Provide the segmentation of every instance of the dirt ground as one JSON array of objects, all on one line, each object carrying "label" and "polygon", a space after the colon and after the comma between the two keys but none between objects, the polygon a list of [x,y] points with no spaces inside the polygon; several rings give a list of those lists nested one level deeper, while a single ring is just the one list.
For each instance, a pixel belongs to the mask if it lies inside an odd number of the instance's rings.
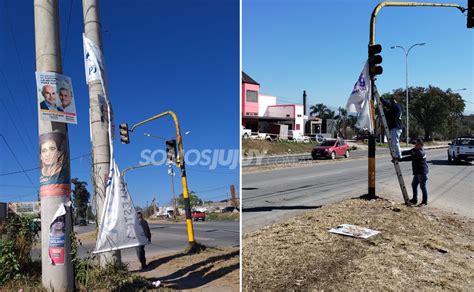
[{"label": "dirt ground", "polygon": [[[361,199],[350,199],[302,214],[289,220],[266,227],[256,232],[245,235],[243,239],[243,291],[300,289],[305,290],[338,290],[343,291],[366,290],[370,291],[391,290],[446,290],[471,291],[474,286],[474,219],[461,217],[428,207],[409,207],[383,199],[369,201]],[[344,223],[353,224],[380,231],[381,233],[367,239],[355,238],[329,233],[328,230]]]},{"label": "dirt ground", "polygon": [[162,284],[159,290],[181,290],[204,291],[239,291],[239,248],[209,248],[199,254],[187,255],[180,253],[160,255],[149,260],[148,267],[145,271],[136,271],[136,273],[150,281],[160,280]]},{"label": "dirt ground", "polygon": [[275,155],[303,153],[309,153],[313,149],[314,145],[313,143],[300,143],[286,142],[282,142],[259,140],[242,140],[242,154],[244,158],[248,154],[252,155],[253,151],[257,151],[256,156],[268,155]]}]

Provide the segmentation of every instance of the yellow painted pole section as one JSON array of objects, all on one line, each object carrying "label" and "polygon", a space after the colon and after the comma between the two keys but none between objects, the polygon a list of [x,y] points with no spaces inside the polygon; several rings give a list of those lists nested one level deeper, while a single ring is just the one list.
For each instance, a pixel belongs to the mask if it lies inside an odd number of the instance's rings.
[{"label": "yellow painted pole section", "polygon": [[408,2],[380,2],[375,8],[372,13],[370,27],[370,41],[369,45],[375,45],[375,27],[376,17],[378,13],[382,8],[386,6],[409,7],[417,7],[421,6],[434,7],[447,7],[456,8],[463,12],[465,11],[465,8],[457,4],[443,3],[428,3]]},{"label": "yellow painted pole section", "polygon": [[175,124],[177,141],[178,145],[178,152],[177,162],[181,169],[183,197],[184,203],[185,203],[186,219],[189,243],[192,245],[195,243],[194,236],[193,226],[192,222],[190,206],[189,201],[189,195],[187,183],[185,167],[184,160],[184,151],[182,143],[182,137],[180,131],[179,122],[174,112],[170,111],[167,111],[160,114],[154,116],[138,123],[132,126],[130,129],[131,133],[137,127],[144,124],[167,115],[171,116]]}]

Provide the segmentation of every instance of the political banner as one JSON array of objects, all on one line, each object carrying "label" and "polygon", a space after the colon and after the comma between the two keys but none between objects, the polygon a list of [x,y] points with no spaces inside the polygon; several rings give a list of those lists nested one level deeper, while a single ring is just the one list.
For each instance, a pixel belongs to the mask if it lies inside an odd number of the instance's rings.
[{"label": "political banner", "polygon": [[49,233],[49,245],[48,249],[50,260],[53,265],[64,265],[65,257],[65,234],[66,210],[64,204],[61,204],[55,214],[51,223]]},{"label": "political banner", "polygon": [[96,246],[94,253],[98,253],[144,245],[148,243],[148,239],[146,238],[142,227],[137,218],[136,211],[128,191],[127,186],[114,160],[112,159],[110,171],[106,189],[106,197],[97,239]]},{"label": "political banner", "polygon": [[372,134],[374,130],[372,115],[372,111],[370,103],[371,93],[371,81],[369,75],[369,66],[367,61],[364,66],[362,71],[359,77],[354,86],[346,105],[346,108],[349,113],[353,112],[357,112],[357,121],[355,125],[357,128],[367,130]]},{"label": "political banner", "polygon": [[70,172],[68,142],[65,134],[60,132],[53,131],[48,133],[41,134],[39,137],[40,161],[40,197],[57,196],[70,196],[71,192],[70,185]]},{"label": "political banner", "polygon": [[40,118],[47,121],[77,124],[77,118],[74,95],[73,91],[71,78],[67,76],[53,72],[36,72],[38,110],[40,114]]},{"label": "political banner", "polygon": [[[107,78],[105,68],[105,63],[100,49],[93,41],[89,39],[83,34],[84,61],[85,67],[86,82],[88,83],[95,81],[100,81],[102,86],[103,91],[105,96],[100,95],[98,96],[99,108],[101,115],[100,117],[102,128],[107,129],[110,122],[112,129],[112,138],[114,138],[114,132],[115,128],[112,109],[108,95]],[[110,110],[110,114],[108,113]]]}]

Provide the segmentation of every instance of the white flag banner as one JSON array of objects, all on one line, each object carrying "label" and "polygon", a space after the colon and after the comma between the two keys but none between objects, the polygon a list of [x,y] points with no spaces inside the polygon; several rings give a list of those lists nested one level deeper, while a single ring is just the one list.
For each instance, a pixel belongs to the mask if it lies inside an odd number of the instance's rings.
[{"label": "white flag banner", "polygon": [[105,77],[105,69],[104,60],[100,49],[93,41],[89,39],[83,34],[84,57],[85,63],[86,82],[88,83],[92,81],[99,81],[103,82],[106,78]]},{"label": "white flag banner", "polygon": [[[114,138],[114,130],[115,128],[114,123],[113,114],[107,89],[107,78],[105,70],[105,63],[100,49],[93,41],[89,39],[83,34],[84,59],[85,65],[86,82],[89,83],[93,81],[101,81],[103,91],[105,96],[98,95],[99,101],[99,108],[101,115],[101,122],[104,127],[108,127],[109,121],[112,126],[112,138]],[[108,110],[112,114],[108,115]],[[91,134],[91,142],[92,140],[92,132]]]},{"label": "white flag banner", "polygon": [[148,243],[148,239],[146,238],[142,227],[137,218],[135,209],[127,188],[127,186],[116,164],[114,159],[112,159],[110,171],[106,189],[106,197],[97,239],[96,246],[94,253],[98,253],[144,245]]},{"label": "white flag banner", "polygon": [[355,126],[360,129],[367,129],[371,133],[373,133],[374,129],[373,121],[371,117],[371,108],[370,104],[371,90],[371,81],[369,75],[369,65],[367,61],[357,81],[347,102],[346,106],[347,112],[358,112],[358,117],[357,122]]}]

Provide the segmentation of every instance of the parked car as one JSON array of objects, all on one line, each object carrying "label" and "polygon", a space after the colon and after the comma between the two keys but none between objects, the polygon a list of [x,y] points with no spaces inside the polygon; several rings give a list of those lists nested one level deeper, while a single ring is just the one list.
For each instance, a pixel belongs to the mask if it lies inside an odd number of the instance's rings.
[{"label": "parked car", "polygon": [[241,126],[241,135],[243,139],[249,139],[252,133],[251,134],[251,129],[247,129],[243,126]]},{"label": "parked car", "polygon": [[454,161],[455,162],[459,162],[460,160],[469,161],[474,160],[474,137],[458,137],[448,144],[448,148],[447,152],[448,156],[448,161],[450,162]]},{"label": "parked car", "polygon": [[222,213],[233,212],[236,208],[233,206],[228,206],[222,209]]},{"label": "parked car", "polygon": [[193,220],[193,221],[197,221],[200,220],[205,221],[206,215],[206,213],[199,211],[193,211],[191,215],[191,216]]},{"label": "parked car", "polygon": [[350,156],[349,151],[349,146],[344,140],[339,138],[340,139],[329,139],[325,141],[318,146],[315,146],[311,153],[313,159],[321,157],[330,158],[334,160],[337,156],[343,156],[347,158]]}]

